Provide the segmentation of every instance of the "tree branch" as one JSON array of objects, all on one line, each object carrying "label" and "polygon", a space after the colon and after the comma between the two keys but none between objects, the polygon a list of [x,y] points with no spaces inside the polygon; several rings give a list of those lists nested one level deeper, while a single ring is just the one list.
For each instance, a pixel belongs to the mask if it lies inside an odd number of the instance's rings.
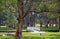
[{"label": "tree branch", "polygon": [[22,20],[28,13],[29,15],[29,11],[31,10],[32,3],[33,5],[34,0],[31,0],[29,6],[29,8],[28,9],[22,17]]}]

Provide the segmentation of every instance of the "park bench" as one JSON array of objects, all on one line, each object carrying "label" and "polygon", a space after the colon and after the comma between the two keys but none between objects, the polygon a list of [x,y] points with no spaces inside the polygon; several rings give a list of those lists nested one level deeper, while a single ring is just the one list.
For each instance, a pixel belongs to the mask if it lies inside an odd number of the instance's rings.
[{"label": "park bench", "polygon": [[44,33],[46,33],[41,31],[40,32],[40,27],[27,27],[27,31],[34,34],[40,34],[40,35]]}]

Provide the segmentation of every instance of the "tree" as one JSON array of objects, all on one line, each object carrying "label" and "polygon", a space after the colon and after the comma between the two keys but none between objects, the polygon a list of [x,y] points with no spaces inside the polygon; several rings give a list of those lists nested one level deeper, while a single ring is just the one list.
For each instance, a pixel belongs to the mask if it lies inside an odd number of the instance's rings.
[{"label": "tree", "polygon": [[10,26],[11,24],[11,26],[15,25],[16,27],[17,19],[16,21],[17,17],[16,15],[17,11],[17,0],[0,0],[0,14],[3,19],[3,15],[6,19],[5,22],[6,25]]},{"label": "tree", "polygon": [[58,21],[58,27],[60,32],[60,0],[57,0],[57,7],[58,5],[57,13],[59,14],[57,19]]},{"label": "tree", "polygon": [[[39,15],[40,19],[44,19],[42,20],[40,20],[40,25],[42,26],[43,23],[41,22],[46,18],[47,18],[47,13],[49,12],[46,12],[50,9],[48,7],[50,6],[45,2],[41,2],[41,5],[40,3],[39,7],[36,8],[36,11],[38,11],[40,15],[40,17]],[[46,21],[46,27],[48,27],[48,25],[47,21],[48,19]]]},{"label": "tree", "polygon": [[54,19],[58,17],[58,15],[56,11],[57,11],[57,5],[56,0],[54,0],[49,6],[49,10],[47,14],[48,19],[49,17],[49,24],[51,25],[52,24],[53,26],[53,21],[50,23],[51,20],[50,19]]},{"label": "tree", "polygon": [[[38,0],[17,0],[18,12],[18,21],[17,28],[16,37],[21,37],[22,35],[22,22],[23,18],[29,14],[30,12],[31,11],[35,9],[35,8],[32,9],[33,4],[35,3],[37,6],[37,2],[39,5],[40,1],[41,0],[36,1]],[[27,7],[25,7],[26,5]],[[30,6],[28,6],[28,5],[29,5]]]},{"label": "tree", "polygon": [[5,24],[9,27],[15,27],[17,23],[16,10],[17,12],[16,5],[16,0],[15,1],[9,0],[10,1],[6,0],[5,1],[5,15],[6,19]]}]

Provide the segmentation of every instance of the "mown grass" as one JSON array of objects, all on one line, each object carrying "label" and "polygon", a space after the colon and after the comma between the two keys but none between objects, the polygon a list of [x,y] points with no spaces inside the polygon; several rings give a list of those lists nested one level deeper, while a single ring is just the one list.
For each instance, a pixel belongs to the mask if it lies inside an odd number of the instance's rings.
[{"label": "mown grass", "polygon": [[[22,38],[20,39],[60,39],[60,32],[47,32],[43,34],[39,35],[41,34],[28,33],[30,32],[23,32],[22,34]],[[46,30],[57,30],[59,28],[55,27],[47,27],[49,28],[42,27],[41,29],[43,30],[41,31]],[[14,37],[4,36],[0,36],[0,39],[18,39]],[[5,29],[9,30],[9,29],[5,27],[3,29],[1,26],[0,30],[7,30]],[[25,31],[25,29],[23,30]]]},{"label": "mown grass", "polygon": [[36,34],[27,32],[23,32],[23,36],[27,36],[38,37],[52,37],[57,36],[55,37],[60,37],[60,32],[46,32],[40,35],[41,34]]},{"label": "mown grass", "polygon": [[[59,39],[60,39],[60,37],[33,37],[28,36],[20,38],[19,39]],[[0,37],[0,39],[18,39],[13,37]]]},{"label": "mown grass", "polygon": [[[23,35],[21,39],[60,39],[60,32],[47,32],[44,34],[38,35],[40,34],[34,34],[27,32],[23,32]],[[14,37],[12,37],[6,36],[8,37],[4,36],[6,37],[0,36],[0,39],[18,39]]]}]

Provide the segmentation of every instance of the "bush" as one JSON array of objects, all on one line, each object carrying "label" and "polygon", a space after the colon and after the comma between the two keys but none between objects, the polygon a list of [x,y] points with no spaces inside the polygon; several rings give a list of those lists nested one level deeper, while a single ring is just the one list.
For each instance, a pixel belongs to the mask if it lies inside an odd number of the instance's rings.
[{"label": "bush", "polygon": [[45,31],[54,32],[59,32],[59,29],[56,27],[51,27],[45,28],[47,27],[41,27],[41,31]]}]

